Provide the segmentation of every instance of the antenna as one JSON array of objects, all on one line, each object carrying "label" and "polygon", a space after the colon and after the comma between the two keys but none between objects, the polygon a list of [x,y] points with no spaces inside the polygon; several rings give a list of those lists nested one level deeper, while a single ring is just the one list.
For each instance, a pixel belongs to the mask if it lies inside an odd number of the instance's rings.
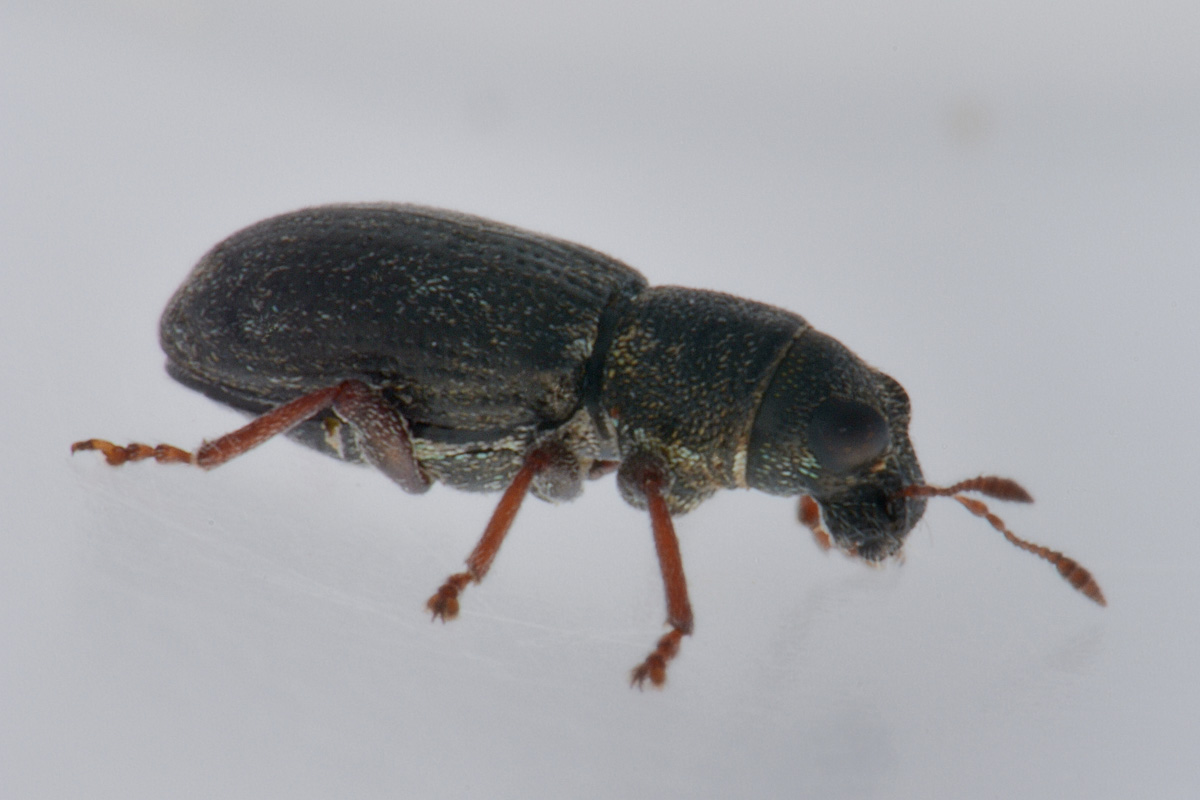
[{"label": "antenna", "polygon": [[1012,544],[1053,564],[1061,575],[1076,589],[1101,606],[1107,605],[1101,589],[1091,573],[1077,562],[1061,553],[1023,539],[1011,532],[1000,517],[992,513],[982,501],[965,496],[960,492],[973,491],[995,499],[1022,502],[1033,502],[1032,498],[1026,490],[1014,481],[994,476],[982,476],[943,487],[924,485],[910,485],[900,490],[897,495],[903,497],[952,497],[973,514],[986,520]]}]

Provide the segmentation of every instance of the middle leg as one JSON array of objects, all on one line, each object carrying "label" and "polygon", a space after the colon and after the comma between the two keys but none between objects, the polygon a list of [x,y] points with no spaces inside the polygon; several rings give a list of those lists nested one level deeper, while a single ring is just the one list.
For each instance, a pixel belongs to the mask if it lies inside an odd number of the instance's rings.
[{"label": "middle leg", "polygon": [[480,540],[466,560],[467,570],[450,576],[426,604],[434,619],[448,620],[456,617],[459,610],[458,596],[470,582],[480,582],[487,573],[500,548],[535,477],[554,463],[554,453],[546,448],[536,448],[529,453],[513,480],[505,490]]}]

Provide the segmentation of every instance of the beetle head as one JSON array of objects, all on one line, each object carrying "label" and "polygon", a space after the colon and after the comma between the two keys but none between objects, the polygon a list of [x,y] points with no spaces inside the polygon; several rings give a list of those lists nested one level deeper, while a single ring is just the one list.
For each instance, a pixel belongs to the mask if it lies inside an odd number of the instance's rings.
[{"label": "beetle head", "polygon": [[767,385],[755,417],[748,449],[747,482],[750,487],[774,494],[810,496],[817,501],[832,541],[841,550],[875,562],[897,553],[908,533],[923,515],[926,498],[903,494],[904,487],[924,483],[920,467],[908,436],[910,405],[905,391],[894,379],[868,366],[834,338],[809,329],[795,339]]}]

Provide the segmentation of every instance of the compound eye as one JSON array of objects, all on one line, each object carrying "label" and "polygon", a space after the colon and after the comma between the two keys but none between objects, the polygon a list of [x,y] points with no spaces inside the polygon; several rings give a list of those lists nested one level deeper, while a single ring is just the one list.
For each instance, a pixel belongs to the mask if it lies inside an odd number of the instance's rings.
[{"label": "compound eye", "polygon": [[857,401],[831,398],[824,401],[814,410],[808,432],[809,447],[823,468],[835,473],[844,473],[873,461],[883,452],[890,440],[889,426],[884,417],[872,407]]}]

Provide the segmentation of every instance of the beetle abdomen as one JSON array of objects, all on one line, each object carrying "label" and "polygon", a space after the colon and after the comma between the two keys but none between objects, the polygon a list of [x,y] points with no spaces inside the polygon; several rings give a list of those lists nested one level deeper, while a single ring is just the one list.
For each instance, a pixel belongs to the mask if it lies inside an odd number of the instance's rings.
[{"label": "beetle abdomen", "polygon": [[159,331],[172,376],[221,401],[254,412],[345,378],[358,378],[385,390],[413,424],[447,431],[502,430],[564,422],[580,405],[584,369],[595,343],[602,313],[615,298],[635,296],[647,283],[638,272],[593,250],[467,215],[416,206],[381,204],[318,207],[270,218],[229,237],[206,254],[167,306]]}]

